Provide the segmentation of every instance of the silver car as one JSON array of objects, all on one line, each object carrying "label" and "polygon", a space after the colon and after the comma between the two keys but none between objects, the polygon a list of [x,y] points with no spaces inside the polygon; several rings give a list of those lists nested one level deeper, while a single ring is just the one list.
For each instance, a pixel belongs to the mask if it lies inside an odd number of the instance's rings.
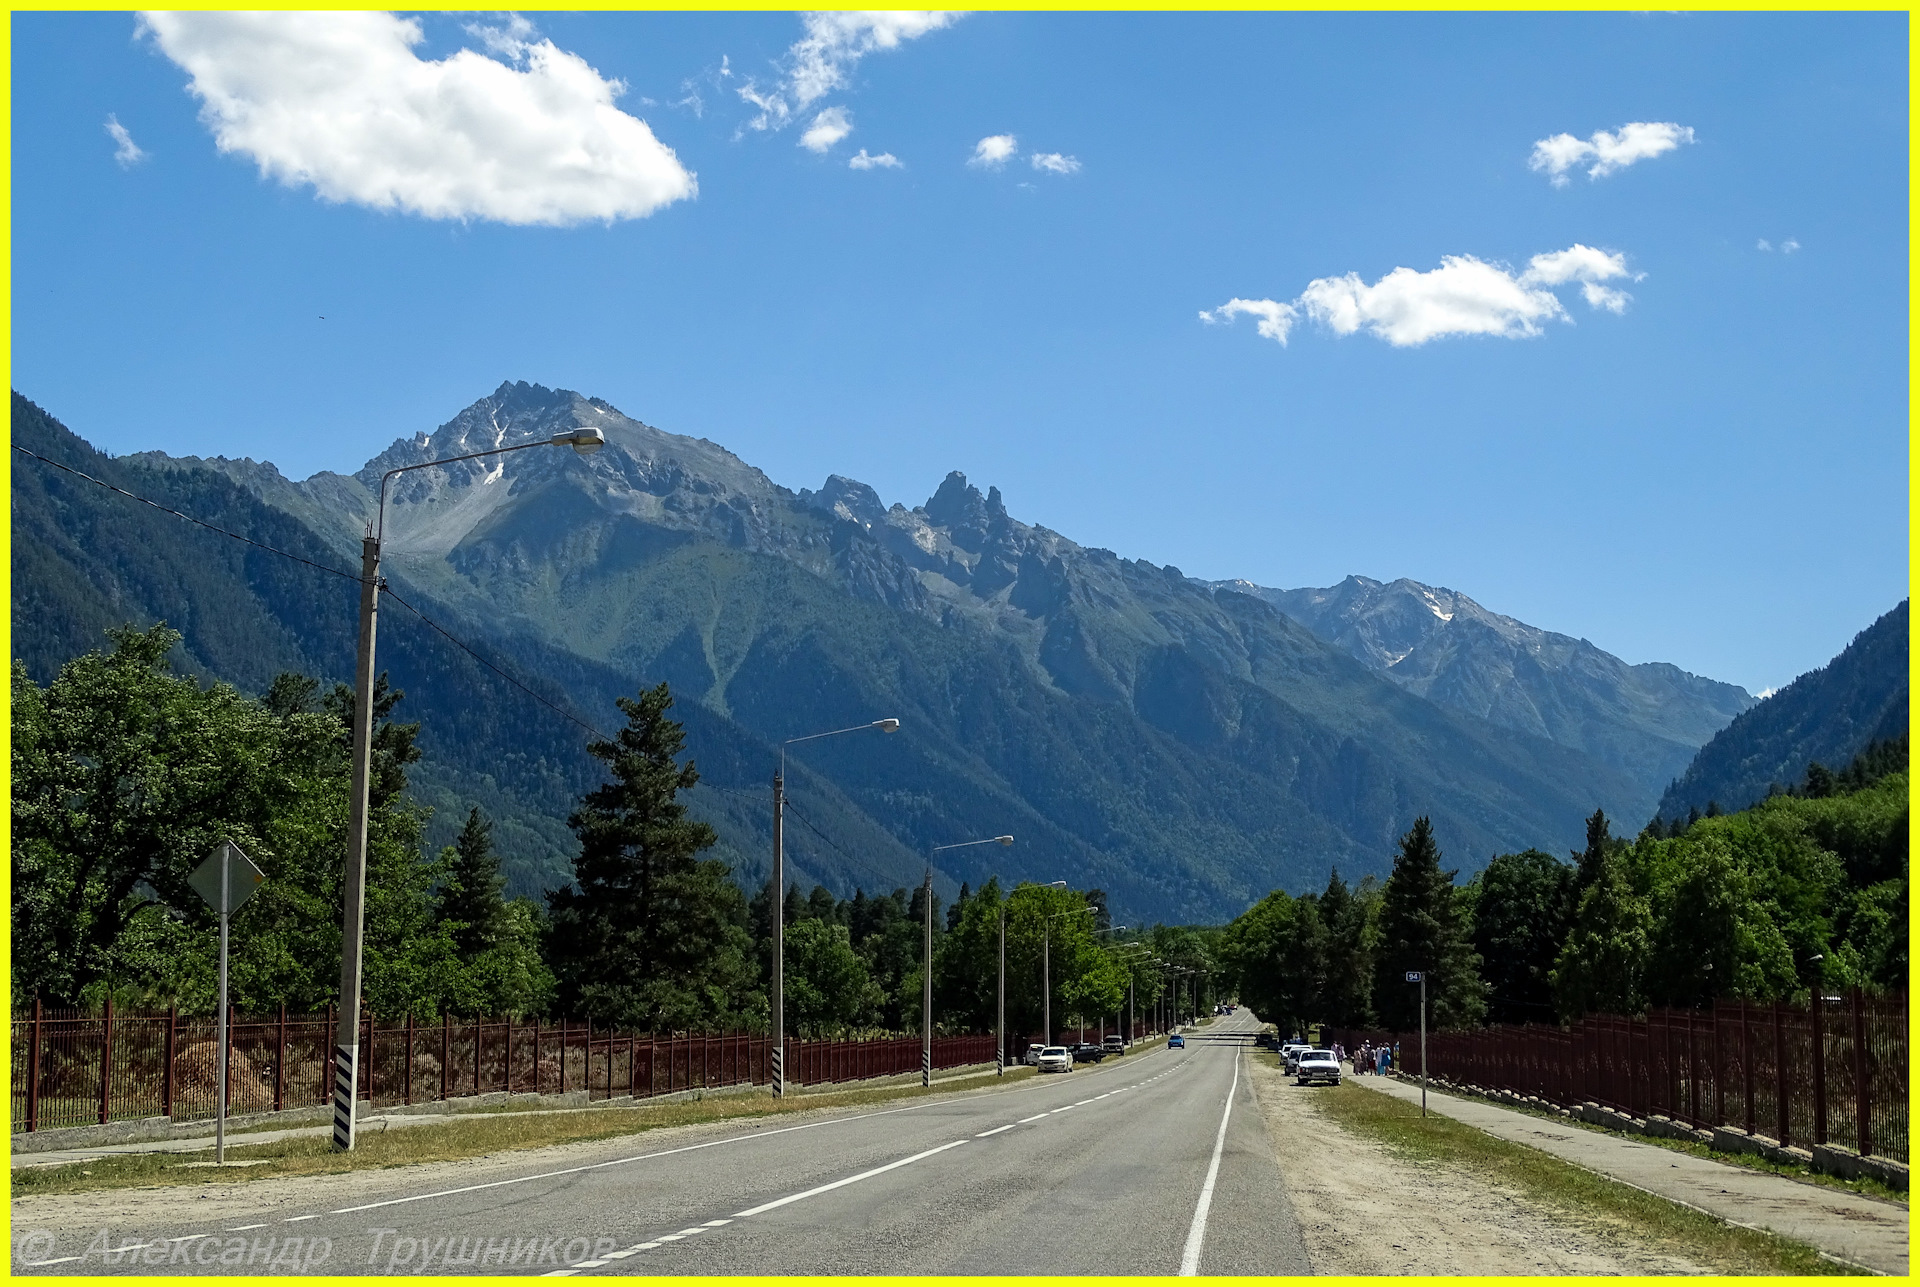
[{"label": "silver car", "polygon": [[1341,1081],[1341,1070],[1339,1062],[1331,1050],[1321,1049],[1305,1049],[1295,1059],[1296,1084],[1306,1085],[1316,1081],[1324,1081],[1338,1086]]}]

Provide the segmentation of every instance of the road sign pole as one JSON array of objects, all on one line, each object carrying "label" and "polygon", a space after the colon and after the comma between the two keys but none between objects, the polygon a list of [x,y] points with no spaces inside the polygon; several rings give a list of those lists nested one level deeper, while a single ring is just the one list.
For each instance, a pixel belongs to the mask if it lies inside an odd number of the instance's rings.
[{"label": "road sign pole", "polygon": [[215,1066],[216,1092],[216,1163],[224,1163],[224,1127],[228,1104],[228,1050],[230,1043],[228,1010],[230,921],[231,913],[251,896],[266,877],[231,840],[224,839],[209,857],[188,876],[187,884],[217,912],[219,927]]},{"label": "road sign pole", "polygon": [[1426,1031],[1426,981],[1422,971],[1420,987],[1421,991],[1420,1014],[1420,1045],[1422,1072],[1421,1082],[1422,1094],[1422,1114],[1424,1118],[1427,1114],[1427,1054]]}]

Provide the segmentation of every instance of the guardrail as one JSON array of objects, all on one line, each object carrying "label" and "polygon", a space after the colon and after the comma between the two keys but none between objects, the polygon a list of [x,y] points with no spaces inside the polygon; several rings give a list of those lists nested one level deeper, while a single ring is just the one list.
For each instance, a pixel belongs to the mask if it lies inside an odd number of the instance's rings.
[{"label": "guardrail", "polygon": [[[574,1020],[457,1019],[448,1015],[438,1023],[361,1021],[361,1097],[382,1107],[499,1092],[584,1093],[591,1100],[770,1082],[772,1039],[768,1034],[736,1031],[666,1037],[598,1027]],[[183,1120],[210,1118],[216,1113],[217,1026],[214,1017],[162,1013],[45,1011],[39,1004],[12,1019],[12,1132],[18,1133],[160,1116]],[[235,1115],[330,1103],[334,1014],[289,1015],[283,1010],[274,1016],[234,1015],[229,1025],[228,1112]],[[795,1084],[834,1083],[920,1071],[921,1038],[910,1036],[845,1041],[788,1039],[785,1068]],[[996,1049],[993,1035],[936,1036],[932,1052],[935,1069],[992,1062]]]},{"label": "guardrail", "polygon": [[[1907,1013],[1905,997],[1874,997],[1854,988],[1845,996],[1812,1004],[1720,1000],[1707,1010],[1653,1008],[1643,1017],[1592,1014],[1567,1027],[1499,1025],[1472,1031],[1428,1032],[1428,1055],[1433,1076],[1534,1097],[1564,1107],[1590,1102],[1640,1118],[1657,1114],[1698,1129],[1735,1126],[1750,1135],[1772,1136],[1780,1146],[1846,1145],[1863,1155],[1908,1160]],[[1398,1068],[1416,1077],[1421,1072],[1418,1034],[1343,1029],[1333,1035],[1352,1051],[1364,1041],[1399,1043]]]}]

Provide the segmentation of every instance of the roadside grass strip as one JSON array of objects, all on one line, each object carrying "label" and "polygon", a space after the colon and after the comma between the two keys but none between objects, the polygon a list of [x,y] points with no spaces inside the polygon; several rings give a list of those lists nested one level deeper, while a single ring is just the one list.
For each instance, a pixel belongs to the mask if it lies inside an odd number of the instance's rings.
[{"label": "roadside grass strip", "polygon": [[620,1138],[660,1128],[775,1117],[966,1091],[989,1093],[1031,1081],[1032,1070],[1009,1068],[1004,1078],[987,1071],[975,1077],[951,1079],[927,1089],[914,1082],[876,1088],[794,1094],[775,1101],[769,1094],[741,1094],[622,1108],[597,1108],[530,1114],[486,1112],[452,1115],[428,1125],[360,1133],[351,1152],[335,1152],[328,1136],[321,1134],[251,1146],[228,1138],[228,1159],[260,1164],[222,1168],[204,1165],[213,1152],[110,1154],[66,1165],[14,1169],[10,1178],[12,1195],[65,1194],[156,1185],[225,1183],[400,1167],[419,1163],[457,1161],[507,1151]]},{"label": "roadside grass strip", "polygon": [[1587,1170],[1526,1146],[1502,1140],[1444,1115],[1421,1116],[1419,1105],[1343,1083],[1326,1090],[1318,1103],[1341,1126],[1382,1143],[1408,1163],[1453,1165],[1488,1183],[1515,1188],[1578,1219],[1633,1236],[1724,1273],[1775,1275],[1849,1275],[1869,1272],[1829,1260],[1808,1244],[1767,1232],[1734,1226],[1716,1217]]}]

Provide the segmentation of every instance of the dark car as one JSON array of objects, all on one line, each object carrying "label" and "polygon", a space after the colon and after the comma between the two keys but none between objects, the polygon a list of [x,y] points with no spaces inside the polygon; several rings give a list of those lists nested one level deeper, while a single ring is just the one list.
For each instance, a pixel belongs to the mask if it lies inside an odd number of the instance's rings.
[{"label": "dark car", "polygon": [[1102,1045],[1082,1042],[1069,1047],[1073,1055],[1075,1062],[1089,1062],[1098,1063],[1109,1053]]}]

